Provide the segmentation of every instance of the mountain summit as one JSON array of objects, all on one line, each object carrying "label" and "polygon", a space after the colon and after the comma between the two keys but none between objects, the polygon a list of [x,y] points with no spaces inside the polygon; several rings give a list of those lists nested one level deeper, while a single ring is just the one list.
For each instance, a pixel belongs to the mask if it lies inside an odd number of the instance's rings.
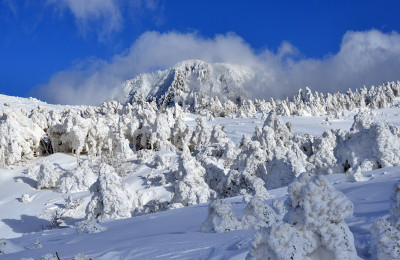
[{"label": "mountain summit", "polygon": [[123,102],[131,102],[136,95],[139,95],[147,100],[156,100],[159,106],[170,106],[176,103],[183,105],[187,105],[192,106],[197,98],[210,98],[217,97],[223,102],[229,100],[236,103],[240,103],[244,99],[248,97],[245,87],[254,77],[254,73],[249,68],[241,66],[223,63],[209,63],[199,60],[188,60],[179,63],[169,69],[146,74],[141,74],[131,80],[126,81],[123,86],[124,92]]}]

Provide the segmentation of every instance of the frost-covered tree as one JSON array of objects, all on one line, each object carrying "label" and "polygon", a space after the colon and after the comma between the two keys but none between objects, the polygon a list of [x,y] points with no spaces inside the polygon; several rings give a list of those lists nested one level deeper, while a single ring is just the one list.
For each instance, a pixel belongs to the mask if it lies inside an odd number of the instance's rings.
[{"label": "frost-covered tree", "polygon": [[384,259],[400,259],[400,231],[391,224],[391,223],[384,219],[380,219],[377,223],[375,223],[371,230],[372,235],[371,242],[371,247],[369,252],[371,253],[371,259],[377,260]]},{"label": "frost-covered tree", "polygon": [[153,149],[157,151],[163,150],[164,151],[175,151],[175,147],[172,145],[171,140],[171,129],[169,125],[167,114],[163,113],[158,115],[155,121],[155,125],[154,125],[150,139],[151,144],[152,148]]},{"label": "frost-covered tree", "polygon": [[73,170],[63,175],[59,180],[59,191],[65,193],[73,192],[86,191],[96,181],[98,176],[92,170],[89,165],[89,161],[85,160]]},{"label": "frost-covered tree", "polygon": [[392,125],[375,122],[370,116],[360,114],[355,116],[355,121],[352,127],[352,130],[341,138],[337,138],[338,142],[334,150],[334,153],[337,161],[334,169],[337,172],[346,172],[349,180],[356,179],[352,176],[358,172],[371,170],[384,167],[391,167],[396,165],[400,165],[400,154],[397,152],[400,148],[400,129],[397,127]]},{"label": "frost-covered tree", "polygon": [[302,259],[314,257],[328,259],[355,259],[357,255],[355,249],[353,236],[344,220],[346,217],[350,217],[353,213],[353,204],[348,200],[344,194],[338,191],[321,175],[314,176],[308,173],[302,173],[288,188],[289,193],[288,206],[288,211],[284,218],[285,222],[276,224],[266,229],[261,230],[255,237],[248,259],[257,259],[262,256],[265,259]]},{"label": "frost-covered tree", "polygon": [[371,242],[371,247],[369,251],[371,254],[371,259],[400,259],[400,182],[395,184],[391,201],[391,216],[387,219],[381,219],[376,222],[373,226],[371,230],[372,235]]},{"label": "frost-covered tree", "polygon": [[311,154],[311,143],[312,141],[309,136],[299,136],[294,134],[292,125],[288,123],[284,123],[277,117],[275,113],[270,113],[266,119],[262,128],[258,127],[253,135],[252,140],[258,141],[265,154],[265,162],[264,162],[267,173],[263,177],[263,179],[266,184],[266,188],[271,189],[282,187],[288,185],[297,176],[303,171],[310,170],[311,166],[307,161],[308,154]]},{"label": "frost-covered tree", "polygon": [[41,129],[39,125],[33,122],[24,111],[22,111],[7,109],[0,116],[0,163],[6,166],[11,166],[19,162],[32,159],[36,156],[40,155],[40,142],[45,135],[45,132]]},{"label": "frost-covered tree", "polygon": [[241,151],[233,163],[229,172],[221,183],[221,196],[226,197],[236,196],[245,193],[252,195],[252,196],[257,195],[265,199],[269,196],[264,184],[263,178],[268,174],[265,167],[266,155],[265,151],[260,147],[260,143],[257,141],[252,141],[250,135],[244,135],[239,145]]},{"label": "frost-covered tree", "polygon": [[238,153],[235,145],[226,135],[224,129],[221,125],[216,125],[211,132],[211,136],[209,144],[205,147],[196,155],[196,159],[201,162],[201,163],[206,170],[205,180],[209,187],[219,193],[221,192],[220,188],[227,172],[232,164]]},{"label": "frost-covered tree", "polygon": [[129,190],[127,185],[121,185],[121,179],[112,167],[106,164],[101,164],[97,181],[90,187],[90,190],[93,194],[91,200],[87,206],[86,211],[87,217],[97,219],[101,221],[109,219],[115,219],[131,217],[132,200],[133,198]]},{"label": "frost-covered tree", "polygon": [[244,213],[241,219],[241,224],[243,229],[255,229],[257,230],[263,227],[268,227],[273,224],[277,222],[282,218],[277,215],[274,209],[269,206],[265,203],[263,199],[255,195],[249,202],[244,211]]},{"label": "frost-covered tree", "polygon": [[330,174],[334,172],[332,168],[336,163],[336,156],[335,158],[334,150],[337,145],[337,139],[341,138],[345,134],[343,130],[325,130],[321,137],[316,137],[312,145],[313,154],[309,157],[308,161],[314,166],[313,173],[318,174]]},{"label": "frost-covered tree", "polygon": [[193,136],[191,140],[191,147],[190,145],[191,150],[197,149],[195,150],[199,151],[204,147],[205,147],[209,144],[211,136],[211,128],[207,123],[205,118],[204,117],[200,117],[196,119],[196,128],[194,132],[193,131]]},{"label": "frost-covered tree", "polygon": [[190,139],[192,138],[193,133],[191,129],[187,127],[187,126],[181,119],[177,119],[175,123],[172,130],[170,140],[171,138],[171,143],[176,147],[178,151],[182,151],[184,146],[189,146]]},{"label": "frost-covered tree", "polygon": [[202,231],[208,233],[213,232],[222,233],[234,230],[241,229],[242,226],[240,222],[236,217],[233,211],[232,212],[232,207],[230,203],[223,200],[213,200],[209,205],[208,214],[207,218],[201,227]]},{"label": "frost-covered tree", "polygon": [[185,147],[180,157],[178,169],[175,174],[177,180],[174,186],[174,195],[171,201],[171,204],[176,204],[180,203],[184,206],[194,205],[195,204],[207,202],[211,199],[217,197],[214,191],[210,189],[204,179],[205,169],[201,165],[195,158],[191,156],[189,149]]},{"label": "frost-covered tree", "polygon": [[46,159],[41,162],[38,173],[37,174],[37,189],[53,189],[58,188],[59,184],[59,180],[62,173],[58,171],[53,163],[51,163]]}]

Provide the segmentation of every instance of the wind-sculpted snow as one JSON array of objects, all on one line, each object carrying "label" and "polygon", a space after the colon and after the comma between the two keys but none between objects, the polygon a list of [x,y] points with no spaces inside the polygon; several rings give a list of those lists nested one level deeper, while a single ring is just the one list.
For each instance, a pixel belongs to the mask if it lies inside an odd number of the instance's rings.
[{"label": "wind-sculpted snow", "polygon": [[346,218],[352,216],[354,206],[344,194],[334,189],[332,185],[321,175],[314,176],[308,173],[302,173],[288,188],[289,195],[288,204],[288,211],[284,218],[284,222],[279,222],[266,229],[262,229],[255,237],[247,259],[313,259],[313,255],[318,259],[356,259],[356,253],[353,236],[344,220]]}]

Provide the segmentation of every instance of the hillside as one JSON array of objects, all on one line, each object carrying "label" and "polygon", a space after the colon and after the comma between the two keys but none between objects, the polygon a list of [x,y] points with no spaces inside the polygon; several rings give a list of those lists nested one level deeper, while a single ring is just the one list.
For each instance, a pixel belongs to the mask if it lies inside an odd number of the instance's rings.
[{"label": "hillside", "polygon": [[[132,92],[158,96],[159,103],[132,98],[130,103],[107,102],[98,107],[54,106],[32,99],[0,96],[0,240],[0,253],[4,259],[20,259],[27,258],[57,259],[56,252],[61,259],[143,259],[166,258],[201,259],[242,258],[255,259],[262,257],[305,259],[392,259],[398,256],[398,244],[400,216],[398,192],[400,157],[399,83],[388,83],[379,87],[352,92],[322,95],[308,90],[301,92],[291,100],[252,101],[245,99],[229,113],[214,113],[215,107],[205,107],[196,114],[181,105],[178,99],[168,104],[165,94],[171,93],[185,101],[188,96],[209,93],[191,89],[190,80],[203,77],[197,71],[187,67],[189,63],[211,73],[204,77],[205,82],[214,82],[215,71],[227,70],[226,65],[208,65],[198,61],[181,63],[171,75],[185,79],[167,88],[144,88],[143,82],[155,82],[156,75],[168,76],[166,71],[142,77],[141,87]],[[222,80],[218,85],[221,99],[230,97],[241,89],[224,94]],[[233,82],[244,82],[247,74],[242,74]]]}]

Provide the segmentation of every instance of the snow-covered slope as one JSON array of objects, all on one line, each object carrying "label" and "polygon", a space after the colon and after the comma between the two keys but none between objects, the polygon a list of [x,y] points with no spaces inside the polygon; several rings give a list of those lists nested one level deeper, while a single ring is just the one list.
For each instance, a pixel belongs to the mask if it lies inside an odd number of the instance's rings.
[{"label": "snow-covered slope", "polygon": [[[108,222],[100,224],[106,231],[91,234],[85,233],[79,233],[73,228],[66,228],[41,231],[41,225],[50,224],[48,220],[30,215],[31,213],[21,212],[21,218],[3,217],[2,221],[17,233],[24,236],[7,241],[16,245],[19,252],[1,255],[1,259],[20,259],[24,257],[32,257],[39,260],[42,255],[58,253],[61,259],[71,259],[76,255],[82,253],[94,259],[106,260],[113,259],[244,259],[248,252],[251,242],[256,231],[252,230],[240,230],[223,233],[203,233],[200,228],[207,216],[207,204],[200,204],[194,206],[136,217],[128,219]],[[328,180],[339,190],[347,196],[354,205],[354,216],[345,220],[354,235],[356,248],[359,256],[364,259],[369,259],[369,244],[371,240],[371,228],[378,219],[390,216],[390,199],[393,193],[393,185],[400,180],[400,169],[398,167],[389,169],[380,169],[362,174],[369,180],[358,183],[347,183],[344,175],[337,174],[328,176]],[[239,196],[228,200],[233,206],[233,210],[237,216],[241,216],[246,205]],[[48,203],[48,207],[55,206],[60,200],[48,195],[42,194],[31,203]],[[285,199],[287,195],[287,187],[269,191],[272,198],[266,202],[272,205],[272,199]],[[12,197],[16,204],[29,205],[33,204],[23,204]],[[18,210],[13,206],[7,210]],[[19,183],[20,187],[22,192],[23,183]],[[17,196],[14,192],[8,196]]]},{"label": "snow-covered slope", "polygon": [[[297,102],[275,104],[275,108],[257,113],[249,100],[235,110],[242,118],[211,116],[205,105],[203,115],[187,113],[178,103],[159,109],[155,103],[138,99],[125,105],[112,101],[97,107],[67,107],[50,105],[37,100],[0,96],[0,257],[6,259],[21,259],[29,257],[47,259],[70,259],[138,259],[170,258],[197,259],[255,258],[265,256],[299,259],[350,259],[356,258],[395,259],[400,251],[396,238],[400,238],[400,188],[392,189],[400,179],[400,125],[397,84],[389,83],[379,88],[327,97],[308,91],[299,94]],[[325,104],[333,104],[343,101],[341,113],[328,113]],[[189,73],[183,82],[202,75],[185,68],[185,64],[178,68]],[[190,90],[168,89],[166,93],[179,93],[180,98],[190,94]],[[278,115],[274,109],[289,104],[287,116]],[[309,116],[291,116],[297,106]],[[159,88],[146,94],[156,94],[163,89]]]},{"label": "snow-covered slope", "polygon": [[227,100],[240,104],[240,101],[247,98],[245,87],[254,76],[250,69],[242,66],[219,63],[212,64],[197,60],[189,60],[178,63],[170,69],[149,74],[142,74],[131,80],[124,82],[124,102],[130,102],[134,96],[144,97],[149,100],[155,98],[160,106],[169,106],[175,103],[192,106],[195,98],[206,97],[211,98],[216,96],[223,102]]}]

